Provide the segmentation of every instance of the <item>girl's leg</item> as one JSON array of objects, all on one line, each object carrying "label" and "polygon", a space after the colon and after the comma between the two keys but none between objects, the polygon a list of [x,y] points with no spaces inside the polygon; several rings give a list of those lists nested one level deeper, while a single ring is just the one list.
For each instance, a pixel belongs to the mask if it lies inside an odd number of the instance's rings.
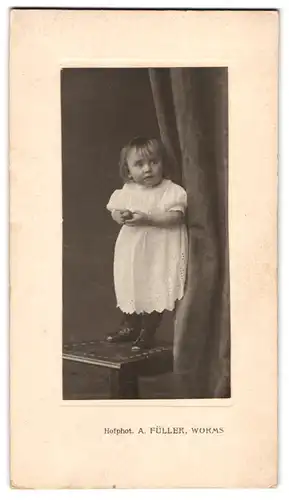
[{"label": "girl's leg", "polygon": [[141,316],[135,313],[131,314],[124,313],[122,321],[118,331],[106,337],[106,340],[111,343],[116,342],[114,343],[121,342],[126,342],[136,340],[140,332],[141,326]]},{"label": "girl's leg", "polygon": [[154,339],[156,331],[160,324],[162,317],[163,313],[161,312],[153,311],[151,314],[145,313],[142,316],[142,327],[139,335],[137,339],[133,342],[132,349],[135,350],[152,347],[154,343]]}]

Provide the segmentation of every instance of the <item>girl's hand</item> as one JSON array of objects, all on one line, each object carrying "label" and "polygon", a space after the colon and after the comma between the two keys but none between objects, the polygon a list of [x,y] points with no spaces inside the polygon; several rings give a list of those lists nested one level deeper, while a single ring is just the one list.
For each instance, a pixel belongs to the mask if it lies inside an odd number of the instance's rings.
[{"label": "girl's hand", "polygon": [[131,218],[126,220],[125,223],[125,224],[129,226],[133,226],[148,225],[149,223],[149,216],[146,214],[140,211],[134,211],[133,213],[132,211],[132,216]]},{"label": "girl's hand", "polygon": [[128,210],[113,210],[111,214],[113,219],[119,224],[121,225],[125,223],[128,220],[132,218],[132,212]]},{"label": "girl's hand", "polygon": [[132,217],[130,220],[126,220],[125,224],[129,226],[151,226],[161,228],[172,228],[184,224],[184,220],[185,221],[183,212],[178,210],[173,211],[167,211],[151,214],[149,215],[139,211],[132,212]]}]

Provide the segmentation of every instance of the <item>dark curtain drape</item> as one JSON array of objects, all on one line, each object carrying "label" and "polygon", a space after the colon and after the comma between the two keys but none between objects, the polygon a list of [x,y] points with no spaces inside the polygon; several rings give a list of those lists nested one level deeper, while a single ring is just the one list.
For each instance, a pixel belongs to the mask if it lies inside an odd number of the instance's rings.
[{"label": "dark curtain drape", "polygon": [[187,220],[189,236],[189,263],[185,296],[176,309],[174,340],[174,376],[177,390],[176,397],[185,398],[215,398],[230,397],[230,333],[229,288],[228,227],[227,207],[228,197],[227,151],[228,137],[228,85],[226,68],[163,68],[149,70],[151,84],[161,136],[173,164],[172,179],[185,187],[188,195],[188,207]]}]

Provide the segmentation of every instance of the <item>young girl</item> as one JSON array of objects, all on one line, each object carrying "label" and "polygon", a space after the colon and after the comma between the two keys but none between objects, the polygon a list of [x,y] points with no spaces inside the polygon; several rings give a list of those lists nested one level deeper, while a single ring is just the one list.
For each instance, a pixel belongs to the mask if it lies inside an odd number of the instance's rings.
[{"label": "young girl", "polygon": [[183,188],[166,178],[167,163],[165,159],[165,151],[161,142],[155,139],[135,138],[122,149],[120,159],[120,173],[125,182],[122,189],[114,191],[107,206],[114,220],[122,226],[115,245],[114,264],[114,281],[117,305],[124,314],[123,322],[116,333],[107,337],[107,341],[114,342],[133,341],[132,348],[134,350],[151,347],[164,310],[174,310],[176,301],[183,298],[187,263],[187,233],[184,218],[187,202],[187,195]]}]

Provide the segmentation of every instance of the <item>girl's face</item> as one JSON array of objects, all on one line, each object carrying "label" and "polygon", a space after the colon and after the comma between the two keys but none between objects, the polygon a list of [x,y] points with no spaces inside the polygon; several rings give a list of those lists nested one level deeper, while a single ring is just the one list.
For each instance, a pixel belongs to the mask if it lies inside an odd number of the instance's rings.
[{"label": "girl's face", "polygon": [[130,176],[133,181],[137,183],[147,187],[151,187],[155,186],[161,182],[163,169],[161,159],[157,151],[147,152],[145,154],[141,151],[134,148],[128,153],[127,159],[127,163]]}]

